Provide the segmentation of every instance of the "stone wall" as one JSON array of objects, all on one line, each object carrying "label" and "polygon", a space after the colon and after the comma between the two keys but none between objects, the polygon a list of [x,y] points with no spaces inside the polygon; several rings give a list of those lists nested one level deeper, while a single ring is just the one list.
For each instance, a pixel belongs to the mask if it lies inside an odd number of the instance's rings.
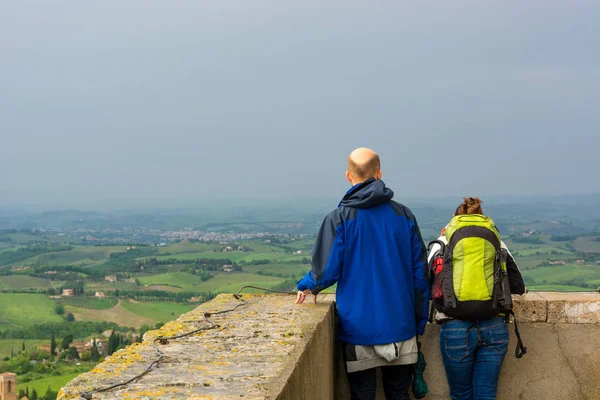
[{"label": "stone wall", "polygon": [[[296,399],[316,393],[319,399],[333,399],[334,348],[335,344],[334,330],[335,324],[334,302],[325,300],[316,305],[310,304],[299,306],[294,305],[295,297],[287,295],[243,295],[249,304],[229,313],[210,317],[218,326],[191,336],[156,345],[165,356],[158,368],[154,368],[143,377],[125,386],[92,395],[92,399],[240,399]],[[157,357],[152,343],[155,337],[176,335],[210,325],[204,319],[204,314],[230,308],[241,303],[231,295],[224,294],[156,330],[146,333],[143,343],[130,346],[113,354],[91,371],[76,378],[60,391],[58,399],[80,399],[82,394],[128,380],[143,372]]]},{"label": "stone wall", "polygon": [[[218,327],[181,339],[158,345],[165,356],[160,365],[141,378],[125,386],[106,392],[93,394],[92,399],[290,399],[348,399],[348,390],[338,345],[335,339],[335,309],[332,296],[319,296],[319,304],[294,305],[293,296],[277,295],[244,295],[249,304],[229,314],[211,317]],[[521,322],[520,329],[529,353],[521,359],[514,358],[514,336],[504,364],[499,389],[499,400],[516,399],[600,399],[600,294],[564,294],[536,293],[515,297],[516,312]],[[73,380],[59,393],[59,399],[77,399],[82,393],[129,379],[144,371],[156,357],[151,341],[158,336],[170,336],[209,325],[203,320],[204,313],[217,311],[241,303],[231,295],[219,295],[216,299],[145,335],[143,343],[131,346],[114,354],[92,371]],[[430,391],[427,399],[449,399],[438,342],[439,327],[429,325],[422,341],[427,364],[426,377]]]}]

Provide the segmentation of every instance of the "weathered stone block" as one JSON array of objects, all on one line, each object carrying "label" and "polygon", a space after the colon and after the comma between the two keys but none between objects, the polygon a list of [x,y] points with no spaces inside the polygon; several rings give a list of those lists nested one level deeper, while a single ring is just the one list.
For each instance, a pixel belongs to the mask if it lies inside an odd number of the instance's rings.
[{"label": "weathered stone block", "polygon": [[548,301],[548,314],[547,323],[600,323],[600,293],[540,293],[541,296]]},{"label": "weathered stone block", "polygon": [[517,295],[513,295],[513,308],[519,322],[546,322],[547,318],[547,301],[537,293],[528,293],[521,296]]}]

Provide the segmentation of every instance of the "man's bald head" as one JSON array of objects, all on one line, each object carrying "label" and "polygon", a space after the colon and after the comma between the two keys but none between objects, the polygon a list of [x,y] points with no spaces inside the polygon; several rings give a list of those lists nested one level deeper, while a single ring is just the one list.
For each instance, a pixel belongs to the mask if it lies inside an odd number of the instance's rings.
[{"label": "man's bald head", "polygon": [[347,178],[353,185],[356,184],[361,183],[371,178],[381,179],[380,162],[379,155],[372,150],[367,148],[359,148],[350,153],[348,160],[348,167]]}]

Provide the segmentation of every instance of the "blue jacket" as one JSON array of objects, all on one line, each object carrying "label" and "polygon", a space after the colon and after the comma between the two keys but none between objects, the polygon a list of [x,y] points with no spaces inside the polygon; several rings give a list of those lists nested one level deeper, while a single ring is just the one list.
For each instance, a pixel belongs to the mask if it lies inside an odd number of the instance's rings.
[{"label": "blue jacket", "polygon": [[344,197],[336,210],[332,211],[324,220],[313,248],[311,271],[297,283],[298,290],[310,289],[314,295],[338,282],[336,295],[339,317],[339,337],[342,342],[358,345],[388,344],[410,339],[417,334],[422,336],[427,321],[430,290],[427,268],[426,251],[415,217],[408,208],[392,200],[393,192],[380,180],[371,179],[351,188]]}]

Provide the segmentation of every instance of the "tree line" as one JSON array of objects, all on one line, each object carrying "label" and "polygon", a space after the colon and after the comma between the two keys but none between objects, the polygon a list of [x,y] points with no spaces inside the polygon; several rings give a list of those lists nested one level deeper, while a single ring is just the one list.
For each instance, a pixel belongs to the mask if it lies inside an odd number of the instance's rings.
[{"label": "tree line", "polygon": [[58,392],[54,391],[49,385],[46,392],[43,397],[38,394],[34,387],[30,393],[28,385],[25,390],[21,389],[19,392],[18,397],[20,399],[25,397],[31,400],[55,400],[58,396]]},{"label": "tree line", "polygon": [[50,252],[55,252],[68,251],[73,249],[73,246],[50,244],[30,244],[13,251],[0,252],[0,265],[7,265],[26,260],[34,256]]},{"label": "tree line", "polygon": [[0,339],[48,339],[53,333],[58,336],[72,335],[75,337],[85,337],[101,333],[107,330],[118,330],[122,331],[133,330],[133,328],[123,327],[111,322],[81,321],[65,322],[52,322],[38,323],[28,327],[8,329],[0,332]]}]

